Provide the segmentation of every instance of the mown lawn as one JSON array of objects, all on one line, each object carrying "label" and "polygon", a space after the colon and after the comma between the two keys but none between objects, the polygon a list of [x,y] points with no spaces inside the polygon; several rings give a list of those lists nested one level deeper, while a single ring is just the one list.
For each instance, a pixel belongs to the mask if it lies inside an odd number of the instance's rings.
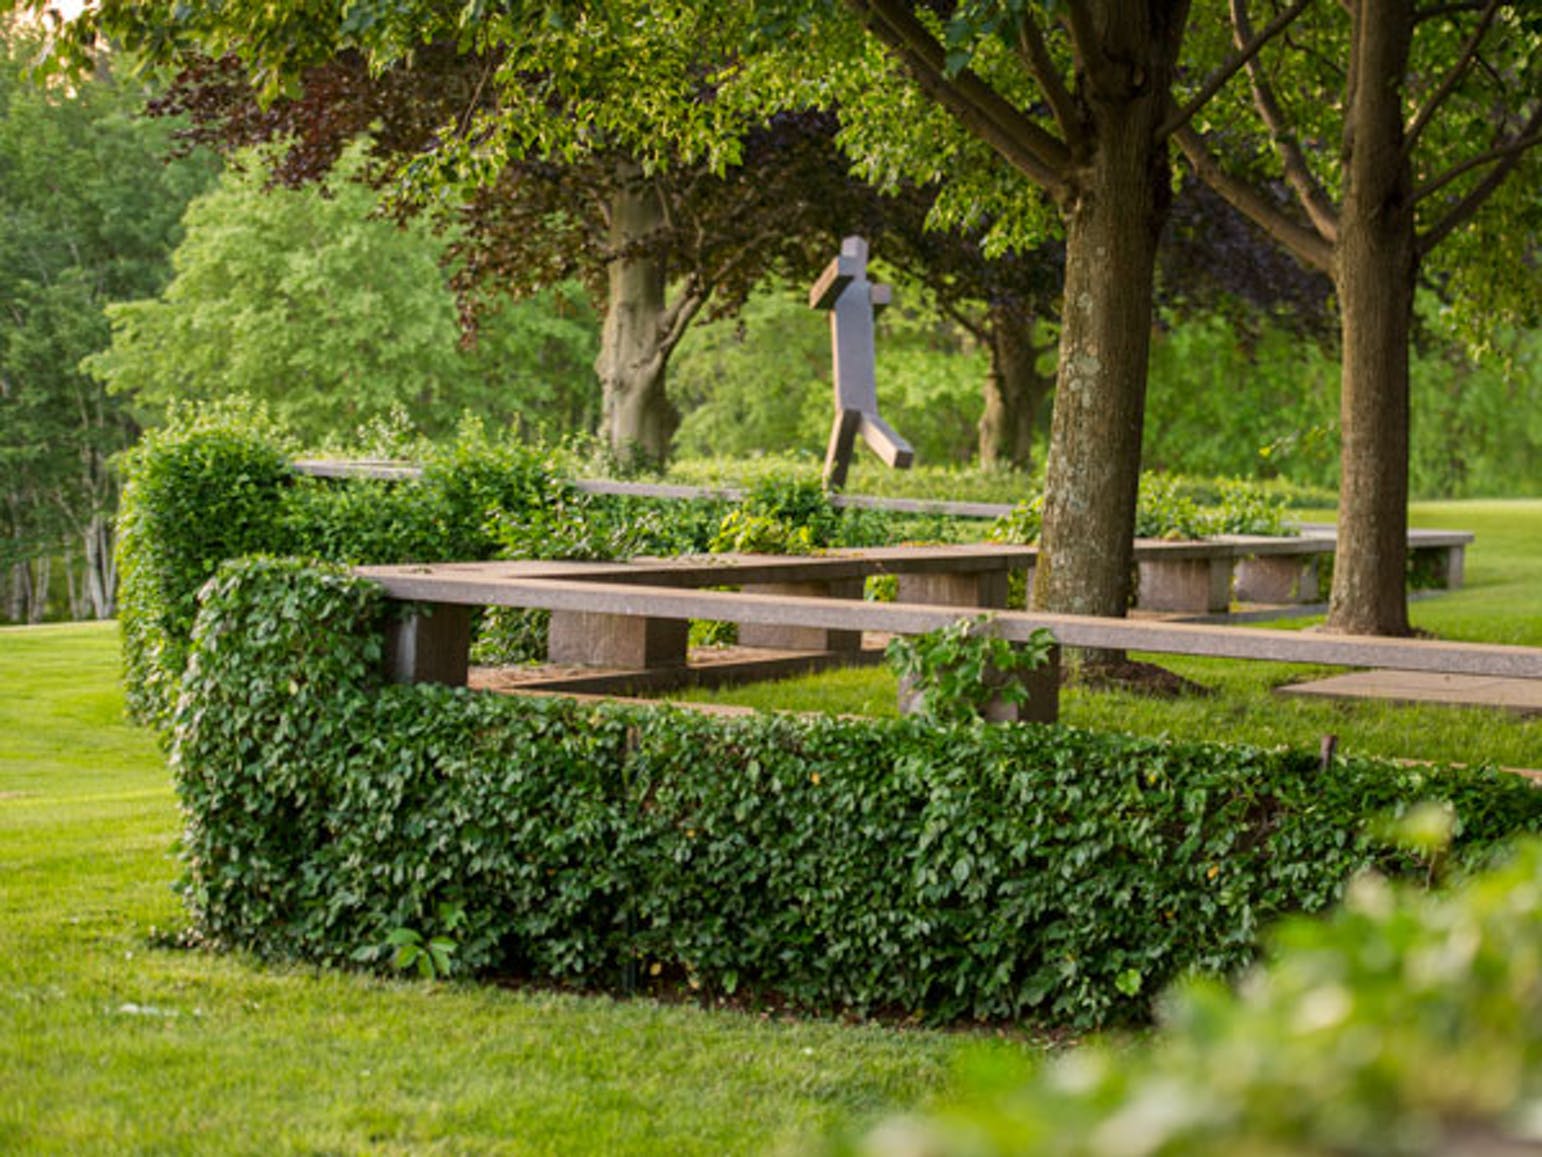
[{"label": "mown lawn", "polygon": [[848,1119],[864,1119],[929,1097],[973,1043],[958,1035],[817,1023],[787,1023],[753,1014],[558,994],[385,980],[291,968],[161,946],[165,931],[181,926],[172,845],[180,823],[165,761],[148,734],[124,724],[112,625],[0,629],[0,1152],[275,1152],[760,1153]]},{"label": "mown lawn", "polygon": [[[1214,697],[1171,701],[1071,687],[1062,696],[1062,721],[1070,726],[1181,738],[1318,747],[1323,734],[1336,734],[1342,751],[1438,761],[1491,762],[1504,766],[1542,769],[1542,721],[1495,710],[1375,703],[1311,702],[1275,695],[1274,687],[1333,671],[1296,665],[1140,655],[1218,691]],[[1415,626],[1446,639],[1542,646],[1542,499],[1420,503],[1410,510],[1413,526],[1472,530],[1478,537],[1468,551],[1466,583],[1460,590],[1423,595],[1410,604]],[[681,693],[681,698],[782,710],[818,710],[849,714],[891,715],[896,712],[894,678],[880,667],[737,688]],[[1305,627],[1317,620],[1296,619],[1262,626]],[[1307,512],[1309,520],[1331,520],[1332,511]]]}]

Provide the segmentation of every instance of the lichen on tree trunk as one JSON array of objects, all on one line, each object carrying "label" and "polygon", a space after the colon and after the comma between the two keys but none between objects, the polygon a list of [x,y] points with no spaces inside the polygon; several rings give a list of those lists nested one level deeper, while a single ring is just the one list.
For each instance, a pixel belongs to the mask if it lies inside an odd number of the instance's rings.
[{"label": "lichen on tree trunk", "polygon": [[1088,104],[1098,144],[1066,213],[1066,275],[1058,373],[1046,477],[1044,519],[1033,596],[1033,606],[1055,612],[1124,616],[1131,592],[1134,523],[1150,335],[1155,250],[1169,199],[1169,165],[1165,144],[1156,144],[1156,128],[1166,107],[1164,82],[1135,85],[1127,96]]}]

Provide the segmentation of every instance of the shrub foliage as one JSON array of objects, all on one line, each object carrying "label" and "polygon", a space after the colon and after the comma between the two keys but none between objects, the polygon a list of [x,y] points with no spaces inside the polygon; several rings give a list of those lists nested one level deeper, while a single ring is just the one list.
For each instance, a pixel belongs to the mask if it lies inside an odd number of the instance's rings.
[{"label": "shrub foliage", "polygon": [[1523,842],[1510,862],[1444,895],[1393,887],[1371,876],[1358,881],[1331,920],[1292,920],[1275,938],[1269,963],[1233,992],[1212,981],[1191,981],[1167,999],[1162,1031],[1137,1048],[1085,1047],[1034,1073],[1014,1073],[997,1057],[978,1065],[962,1097],[924,1118],[890,1121],[840,1152],[1006,1157],[1012,1154],[1495,1154],[1535,1152],[1538,1136],[1537,1099],[1542,1067],[1542,841]]},{"label": "shrub foliage", "polygon": [[720,719],[674,709],[513,698],[439,687],[378,685],[378,621],[386,606],[367,582],[292,560],[254,559],[228,565],[205,592],[174,730],[173,768],[187,814],[185,892],[197,930],[211,942],[276,957],[387,964],[400,929],[454,943],[456,968],[622,987],[653,974],[711,991],[768,990],[811,1009],[910,1010],[941,1020],[1042,1015],[1081,1026],[1143,1016],[1151,994],[1185,971],[1226,972],[1253,959],[1261,925],[1282,913],[1324,908],[1359,869],[1424,874],[1421,858],[1385,845],[1368,819],[1432,797],[1448,801],[1458,818],[1454,858],[1469,861],[1505,835],[1542,825],[1542,792],[1493,770],[1422,770],[1339,758],[1324,770],[1304,752],[1149,741],[1056,728],[960,726],[779,716]]}]

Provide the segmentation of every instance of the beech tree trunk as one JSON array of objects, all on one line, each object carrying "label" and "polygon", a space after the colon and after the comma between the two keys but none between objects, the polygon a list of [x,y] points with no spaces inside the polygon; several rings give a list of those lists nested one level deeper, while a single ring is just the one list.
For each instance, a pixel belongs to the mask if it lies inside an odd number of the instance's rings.
[{"label": "beech tree trunk", "polygon": [[4,615],[8,622],[19,623],[26,621],[30,598],[31,576],[28,563],[13,563],[8,569],[5,586]]},{"label": "beech tree trunk", "polygon": [[99,514],[91,518],[84,535],[85,586],[91,613],[97,619],[107,619],[115,615],[116,571],[113,543],[113,527],[110,518]]},{"label": "beech tree trunk", "polygon": [[28,600],[26,622],[32,625],[41,623],[45,620],[51,588],[52,572],[52,559],[45,554],[34,558],[28,565],[29,573]]},{"label": "beech tree trunk", "polygon": [[611,202],[609,292],[596,371],[602,387],[602,421],[606,441],[621,462],[664,462],[680,418],[665,393],[666,366],[672,346],[666,299],[668,262],[655,240],[666,224],[664,209],[654,185],[644,180],[636,166],[627,164]]},{"label": "beech tree trunk", "polygon": [[1108,10],[1104,67],[1090,71],[1080,93],[1095,145],[1065,210],[1066,272],[1057,382],[1047,469],[1044,516],[1033,594],[1034,607],[1056,612],[1123,617],[1129,604],[1157,240],[1170,202],[1170,168],[1166,143],[1156,144],[1156,132],[1167,111],[1172,49],[1181,38],[1163,26],[1164,18],[1181,22],[1185,5],[1127,3]]},{"label": "beech tree trunk", "polygon": [[1409,631],[1405,585],[1409,446],[1409,349],[1417,259],[1411,169],[1403,151],[1402,87],[1386,79],[1404,76],[1413,30],[1412,5],[1405,0],[1365,0],[1358,5],[1345,140],[1345,185],[1335,257],[1342,330],[1341,463],[1338,535],[1327,629],[1350,633],[1405,636]]},{"label": "beech tree trunk", "polygon": [[1033,342],[1034,317],[1008,305],[991,306],[988,319],[990,370],[984,393],[985,405],[979,424],[979,458],[984,467],[1012,467],[1026,471],[1032,467],[1034,425],[1037,413],[1054,380],[1040,373],[1036,365],[1040,349]]}]

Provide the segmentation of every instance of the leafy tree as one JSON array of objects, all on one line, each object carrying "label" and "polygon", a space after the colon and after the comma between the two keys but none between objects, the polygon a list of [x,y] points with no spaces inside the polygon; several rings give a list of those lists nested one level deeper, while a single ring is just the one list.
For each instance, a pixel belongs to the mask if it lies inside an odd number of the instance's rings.
[{"label": "leafy tree", "polygon": [[[638,159],[634,141],[598,132],[580,148],[496,149],[484,142],[477,157],[452,156],[462,134],[482,132],[481,118],[541,91],[541,80],[524,71],[502,88],[487,81],[506,61],[505,48],[490,39],[469,46],[441,38],[377,71],[362,54],[344,49],[310,64],[299,75],[295,91],[263,107],[240,60],[191,58],[163,108],[193,118],[196,139],[225,149],[259,142],[286,141],[273,166],[277,180],[294,185],[326,178],[349,141],[368,134],[373,140],[371,181],[395,190],[403,217],[424,211],[454,228],[464,320],[473,327],[507,295],[526,295],[568,278],[582,279],[605,318],[596,368],[603,392],[603,433],[619,458],[664,459],[679,418],[665,390],[668,363],[679,342],[698,315],[721,316],[736,310],[757,281],[776,264],[800,266],[811,234],[823,250],[849,226],[842,216],[841,186],[851,184],[821,117],[780,116],[743,128],[731,165],[672,155],[667,166]],[[559,92],[546,97],[574,118],[584,103],[579,93]],[[705,102],[699,81],[688,100]]]},{"label": "leafy tree", "polygon": [[119,488],[108,459],[132,441],[138,431],[126,408],[77,367],[82,358],[107,344],[108,330],[101,308],[109,301],[155,292],[166,277],[182,210],[211,172],[207,157],[164,165],[170,126],[146,124],[136,115],[147,94],[141,87],[120,81],[106,65],[68,85],[35,86],[25,74],[42,47],[36,27],[0,14],[0,212],[6,224],[0,232],[0,574],[6,579],[5,617],[36,621],[44,616],[60,559],[72,614],[108,616],[115,606],[111,521]]},{"label": "leafy tree", "polygon": [[[1536,262],[1505,261],[1534,242],[1542,214],[1537,201],[1535,145],[1542,144],[1542,28],[1526,5],[1503,1],[1418,7],[1410,0],[1359,0],[1344,6],[1317,4],[1299,28],[1304,40],[1253,56],[1247,64],[1247,108],[1220,109],[1207,137],[1203,125],[1183,127],[1176,139],[1195,171],[1299,260],[1333,277],[1342,323],[1340,531],[1328,625],[1349,632],[1404,634],[1409,631],[1404,584],[1410,421],[1409,349],[1416,287],[1423,269],[1459,292],[1475,280],[1523,285],[1509,303],[1536,311]],[[1223,20],[1239,44],[1255,39],[1249,0],[1230,0]],[[1473,230],[1475,216],[1486,207],[1506,226],[1498,235]],[[1451,243],[1458,260],[1444,271],[1430,264],[1442,244]],[[1488,247],[1481,253],[1458,238],[1466,229]],[[1491,308],[1505,303],[1488,286],[1481,296]],[[1289,204],[1271,194],[1278,185],[1290,190]],[[1239,134],[1259,147],[1236,146]]]},{"label": "leafy tree", "polygon": [[401,409],[418,429],[435,436],[450,432],[464,413],[558,433],[579,429],[592,414],[595,391],[586,367],[595,346],[592,320],[571,287],[489,316],[474,347],[462,349],[455,302],[441,267],[446,244],[420,224],[397,225],[373,216],[377,198],[366,185],[347,179],[360,161],[351,153],[340,160],[339,179],[326,190],[265,190],[258,164],[228,170],[217,187],[192,203],[185,217],[186,238],[173,256],[175,275],[159,297],[109,307],[114,342],[88,365],[113,390],[157,411],[175,401],[243,395],[263,402],[279,422],[309,444],[340,436]]},{"label": "leafy tree", "polygon": [[161,10],[112,2],[91,10],[73,26],[78,50],[101,28],[163,58],[195,46],[211,56],[235,53],[246,75],[271,96],[346,52],[356,51],[382,72],[429,44],[450,42],[483,55],[492,108],[470,103],[414,175],[425,189],[491,184],[509,156],[572,159],[602,150],[630,159],[645,176],[695,162],[718,172],[740,158],[746,129],[768,109],[827,102],[840,89],[851,147],[874,169],[901,169],[914,180],[941,179],[951,194],[942,214],[966,215],[980,182],[1001,184],[1000,171],[978,165],[982,150],[1003,160],[1018,185],[996,230],[1045,221],[1043,209],[1023,208],[1022,179],[1043,190],[1066,229],[1067,286],[1045,526],[1036,596],[1038,603],[1059,610],[1122,614],[1127,602],[1155,250],[1169,197],[1168,139],[1202,101],[1177,109],[1171,97],[1187,24],[1188,0],[1069,0],[1052,11],[988,2],[959,6],[943,21],[898,0],[851,1],[840,10],[789,1],[785,4],[721,5],[619,2],[593,10],[552,3],[446,10],[434,5],[356,3],[335,14],[295,5],[240,3]]}]

